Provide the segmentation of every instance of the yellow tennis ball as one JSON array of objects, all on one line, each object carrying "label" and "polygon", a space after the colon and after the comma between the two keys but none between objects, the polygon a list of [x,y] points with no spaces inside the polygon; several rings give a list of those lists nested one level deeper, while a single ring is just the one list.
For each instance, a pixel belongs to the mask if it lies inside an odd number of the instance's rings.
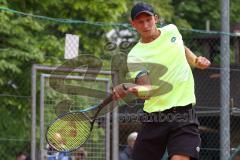
[{"label": "yellow tennis ball", "polygon": [[138,89],[138,96],[141,97],[145,97],[149,96],[149,89],[147,87],[143,86],[139,86]]},{"label": "yellow tennis ball", "polygon": [[60,133],[54,133],[54,139],[58,141],[62,141],[62,137]]},{"label": "yellow tennis ball", "polygon": [[60,133],[54,133],[53,141],[54,139],[53,143],[59,147],[61,148],[65,148],[66,143],[66,139],[64,139]]}]

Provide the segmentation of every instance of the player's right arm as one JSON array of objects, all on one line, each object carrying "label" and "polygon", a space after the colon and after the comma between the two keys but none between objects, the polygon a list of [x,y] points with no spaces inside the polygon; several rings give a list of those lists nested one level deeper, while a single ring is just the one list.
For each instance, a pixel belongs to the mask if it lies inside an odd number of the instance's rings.
[{"label": "player's right arm", "polygon": [[145,99],[146,100],[150,98],[151,96],[151,89],[152,89],[149,77],[147,73],[145,73],[136,78],[136,84],[129,83],[125,83],[117,85],[113,90],[113,98],[116,99],[120,99],[124,98],[127,94],[127,93],[131,93],[135,95],[141,99]]}]

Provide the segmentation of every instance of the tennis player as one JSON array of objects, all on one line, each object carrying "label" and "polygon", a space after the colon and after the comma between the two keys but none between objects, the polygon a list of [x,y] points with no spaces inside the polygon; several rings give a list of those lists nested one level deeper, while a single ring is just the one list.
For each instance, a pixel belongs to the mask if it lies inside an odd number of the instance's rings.
[{"label": "tennis player", "polygon": [[176,26],[172,24],[167,25],[158,29],[156,25],[158,18],[151,6],[145,3],[138,3],[131,9],[131,24],[140,35],[140,40],[131,50],[127,59],[130,76],[135,79],[135,85],[127,88],[125,84],[121,84],[114,87],[113,92],[114,99],[120,99],[124,97],[130,92],[145,100],[144,107],[144,115],[142,119],[142,128],[137,137],[133,154],[134,160],[160,160],[164,154],[166,149],[171,160],[195,160],[199,159],[200,143],[201,142],[198,128],[199,124],[193,106],[196,102],[194,88],[194,80],[190,66],[195,67],[200,69],[204,69],[210,66],[210,61],[204,57],[198,57],[185,47],[180,33]]}]

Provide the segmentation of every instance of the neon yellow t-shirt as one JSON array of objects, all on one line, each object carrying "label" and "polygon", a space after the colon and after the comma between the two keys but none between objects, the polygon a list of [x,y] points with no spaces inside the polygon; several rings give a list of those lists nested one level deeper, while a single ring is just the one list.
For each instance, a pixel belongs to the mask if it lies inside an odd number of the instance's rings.
[{"label": "neon yellow t-shirt", "polygon": [[147,70],[148,72],[153,90],[152,95],[150,99],[145,101],[144,107],[144,111],[148,112],[152,112],[163,111],[170,108],[178,106],[183,106],[187,105],[191,103],[195,104],[196,102],[194,90],[194,81],[191,69],[186,59],[184,46],[181,34],[179,32],[176,26],[172,24],[166,26],[158,29],[162,32],[159,37],[153,41],[149,43],[144,43],[138,42],[132,49],[128,55],[127,64],[128,62],[128,67],[131,78],[135,78],[139,72],[143,70]]}]

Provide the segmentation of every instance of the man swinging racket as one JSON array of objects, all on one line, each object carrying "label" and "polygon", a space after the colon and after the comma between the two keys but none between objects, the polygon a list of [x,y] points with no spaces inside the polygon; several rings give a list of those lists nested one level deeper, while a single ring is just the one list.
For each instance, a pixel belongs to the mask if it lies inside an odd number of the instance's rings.
[{"label": "man swinging racket", "polygon": [[[132,27],[140,34],[140,40],[131,50],[127,59],[130,76],[135,80],[135,84],[127,88],[127,84],[120,84],[113,88],[113,99],[123,99],[129,92],[144,100],[145,98],[144,109],[144,115],[148,117],[155,117],[152,119],[148,119],[142,122],[142,128],[137,137],[134,147],[133,156],[134,160],[160,160],[164,154],[166,149],[171,160],[195,160],[199,159],[200,142],[201,142],[198,128],[199,124],[193,106],[196,102],[194,88],[194,80],[190,66],[195,67],[200,69],[204,69],[210,66],[210,61],[203,57],[198,57],[185,47],[180,33],[175,25],[171,24],[165,26],[161,28],[157,28],[156,24],[158,19],[152,7],[145,3],[137,3],[131,10]],[[163,121],[159,115],[166,117]]]}]

